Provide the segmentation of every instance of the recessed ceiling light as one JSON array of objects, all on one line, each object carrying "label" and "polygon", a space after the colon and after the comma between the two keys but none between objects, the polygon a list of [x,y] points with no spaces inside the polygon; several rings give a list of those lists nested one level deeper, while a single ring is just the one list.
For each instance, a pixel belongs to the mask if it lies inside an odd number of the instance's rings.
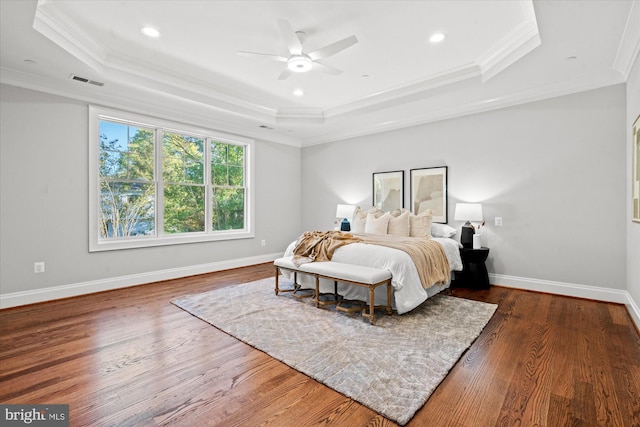
[{"label": "recessed ceiling light", "polygon": [[156,29],[152,27],[146,26],[141,28],[141,32],[145,35],[152,38],[156,38],[160,37],[160,32]]},{"label": "recessed ceiling light", "polygon": [[299,96],[299,97],[304,95],[304,93],[305,93],[303,89],[298,88],[293,91],[293,93],[295,96]]},{"label": "recessed ceiling light", "polygon": [[564,59],[567,61],[573,61],[577,59],[577,57],[575,56],[569,56]]},{"label": "recessed ceiling light", "polygon": [[430,42],[436,44],[434,43],[438,43],[442,42],[445,38],[445,34],[443,33],[434,33],[429,39]]},{"label": "recessed ceiling light", "polygon": [[37,61],[30,59],[25,59],[24,61],[26,64],[33,65],[37,64]]}]

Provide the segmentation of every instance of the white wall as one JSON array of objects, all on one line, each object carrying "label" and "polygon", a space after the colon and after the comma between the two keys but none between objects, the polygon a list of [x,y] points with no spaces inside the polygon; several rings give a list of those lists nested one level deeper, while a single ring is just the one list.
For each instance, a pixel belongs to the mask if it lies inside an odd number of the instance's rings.
[{"label": "white wall", "polygon": [[[233,265],[234,260],[264,260],[281,252],[302,230],[331,228],[337,202],[371,205],[371,172],[406,170],[405,204],[409,204],[409,168],[449,165],[449,218],[455,227],[462,225],[452,220],[455,201],[483,201],[487,223],[484,244],[492,248],[488,266],[494,282],[518,279],[629,291],[637,306],[640,295],[640,225],[630,223],[630,165],[630,136],[630,126],[640,110],[640,74],[637,61],[626,88],[621,85],[352,140],[299,149],[258,140],[256,147],[257,218],[255,239],[95,253],[88,253],[87,105],[70,99],[2,85],[0,90],[0,297],[23,292],[45,300],[49,289],[67,286],[71,295],[97,289],[95,284],[106,287],[157,280],[157,271],[175,270],[178,276],[195,272],[192,266],[207,268]],[[33,274],[34,261],[46,261],[46,274]],[[498,229],[492,225],[494,216],[503,216],[504,226]],[[259,245],[262,239],[268,240],[266,248]]]},{"label": "white wall", "polygon": [[[627,154],[627,203],[626,207],[627,241],[627,288],[638,310],[640,306],[640,223],[635,223],[631,221],[632,208],[630,195],[632,194],[631,185],[631,178],[632,150],[631,146],[632,134],[632,126],[637,117],[640,115],[640,56],[637,56],[627,82],[627,107],[626,116],[627,146],[626,150]],[[640,326],[640,318],[637,321]]]},{"label": "white wall", "polygon": [[[256,143],[256,231],[254,239],[247,239],[95,253],[88,253],[88,108],[86,104],[65,98],[3,85],[1,91],[0,116],[0,206],[0,254],[1,261],[0,294],[31,293],[17,302],[29,302],[48,296],[62,296],[126,284],[144,283],[164,277],[158,271],[173,271],[169,275],[187,275],[218,267],[236,266],[237,260],[247,259],[251,262],[273,259],[272,255],[281,252],[288,242],[295,238],[300,227],[300,149],[262,141]],[[45,261],[47,270],[42,274],[33,274],[33,263],[37,261]],[[67,287],[66,293],[46,291],[60,286]],[[261,246],[263,238],[268,245]]]},{"label": "white wall", "polygon": [[[627,156],[625,85],[610,87],[503,109],[335,143],[304,148],[302,152],[303,228],[308,229],[331,227],[336,204],[346,202],[371,206],[372,172],[405,170],[405,206],[409,206],[409,169],[445,165],[449,167],[449,222],[459,228],[463,224],[452,220],[456,201],[482,202],[487,223],[483,243],[491,249],[487,266],[495,282],[511,286],[519,282],[579,285],[618,290],[626,289],[627,180],[624,166]],[[495,215],[503,217],[504,227],[492,226]]]}]

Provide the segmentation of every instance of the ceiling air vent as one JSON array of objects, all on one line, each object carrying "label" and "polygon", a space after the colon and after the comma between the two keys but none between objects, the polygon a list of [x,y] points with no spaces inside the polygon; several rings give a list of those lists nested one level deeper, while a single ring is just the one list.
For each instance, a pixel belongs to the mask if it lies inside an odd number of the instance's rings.
[{"label": "ceiling air vent", "polygon": [[78,81],[84,83],[86,83],[101,87],[104,86],[104,83],[75,75],[76,74],[71,74],[69,78],[73,80]]}]

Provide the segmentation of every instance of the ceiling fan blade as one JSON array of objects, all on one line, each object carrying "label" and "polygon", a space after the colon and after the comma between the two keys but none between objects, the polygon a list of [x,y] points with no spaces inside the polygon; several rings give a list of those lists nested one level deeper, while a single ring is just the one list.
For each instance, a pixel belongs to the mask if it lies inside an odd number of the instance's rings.
[{"label": "ceiling fan blade", "polygon": [[292,72],[289,68],[285,68],[280,75],[279,74],[278,80],[283,80],[288,78],[292,73]]},{"label": "ceiling fan blade", "polygon": [[238,56],[253,57],[259,57],[266,58],[281,62],[287,62],[288,58],[277,55],[264,53],[249,52],[241,51],[237,51]]},{"label": "ceiling fan blade", "polygon": [[312,60],[324,59],[337,53],[357,43],[358,41],[357,37],[354,35],[346,38],[321,48],[307,54]]},{"label": "ceiling fan blade", "polygon": [[302,45],[295,32],[288,21],[284,19],[278,19],[277,21],[278,25],[287,45],[287,47],[291,55],[300,55],[302,52]]},{"label": "ceiling fan blade", "polygon": [[343,70],[340,70],[322,63],[318,61],[314,61],[313,64],[313,68],[311,69],[316,69],[328,74],[337,75],[341,74]]}]

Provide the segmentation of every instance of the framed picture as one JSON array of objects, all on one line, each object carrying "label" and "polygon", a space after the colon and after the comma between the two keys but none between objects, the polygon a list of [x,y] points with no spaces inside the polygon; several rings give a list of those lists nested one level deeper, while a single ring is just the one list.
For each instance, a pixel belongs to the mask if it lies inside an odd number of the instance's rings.
[{"label": "framed picture", "polygon": [[448,223],[448,217],[447,172],[449,168],[445,167],[436,167],[410,170],[411,206],[411,211],[416,215],[429,209],[433,210],[432,221],[436,223]]},{"label": "framed picture", "polygon": [[632,139],[632,205],[632,221],[640,223],[640,115],[633,124]]},{"label": "framed picture", "polygon": [[393,171],[387,172],[373,173],[373,206],[385,211],[389,212],[397,209],[404,208],[404,171]]}]

